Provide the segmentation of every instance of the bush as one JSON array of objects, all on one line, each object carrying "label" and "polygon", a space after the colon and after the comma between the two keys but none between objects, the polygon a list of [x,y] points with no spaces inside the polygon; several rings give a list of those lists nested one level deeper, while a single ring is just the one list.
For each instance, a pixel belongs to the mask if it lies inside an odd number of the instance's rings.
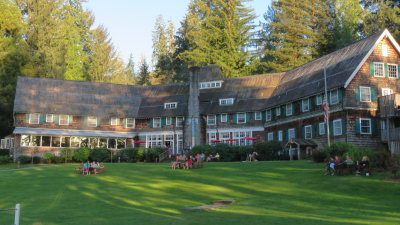
[{"label": "bush", "polygon": [[363,156],[368,156],[370,160],[370,161],[374,159],[374,154],[372,150],[368,148],[362,147],[356,147],[352,146],[344,155],[345,156],[350,156],[352,157],[354,161],[361,161]]},{"label": "bush", "polygon": [[279,152],[283,151],[282,150],[282,143],[277,141],[270,141],[268,142],[261,142],[254,144],[255,151],[258,153],[258,157],[256,157],[260,160],[275,160],[280,159]]},{"label": "bush", "polygon": [[206,144],[204,145],[198,145],[193,147],[190,154],[195,155],[203,153],[206,155],[209,155],[213,153],[213,147],[210,145]]},{"label": "bush", "polygon": [[65,163],[65,159],[60,156],[54,156],[52,160],[53,163]]},{"label": "bush", "polygon": [[348,143],[338,142],[334,142],[336,143],[333,143],[329,146],[325,146],[324,150],[327,152],[330,157],[340,156],[340,157],[344,156],[345,153],[351,151],[355,148],[354,146]]},{"label": "bush", "polygon": [[159,155],[167,150],[163,148],[150,148],[152,149],[147,149],[147,152],[145,152],[144,157],[144,161],[147,162],[155,162],[157,157],[158,160]]},{"label": "bush", "polygon": [[44,162],[49,163],[51,163],[52,159],[53,161],[54,155],[51,153],[45,153],[42,157],[44,161]]},{"label": "bush", "polygon": [[18,157],[17,160],[18,161],[22,164],[28,164],[32,162],[32,157],[30,156],[24,155],[22,155]]},{"label": "bush", "polygon": [[[375,152],[371,158],[369,155],[371,163],[373,167],[382,168],[386,170],[392,167],[394,163],[393,158],[391,154],[388,150],[380,150],[376,152]],[[371,152],[372,154],[372,151]]]},{"label": "bush", "polygon": [[86,148],[77,148],[75,152],[73,157],[74,157],[75,160],[78,161],[82,162],[88,160],[89,157],[91,152],[90,149]]},{"label": "bush", "polygon": [[317,163],[320,163],[325,162],[328,157],[328,156],[327,152],[323,151],[314,151],[312,155],[312,160]]},{"label": "bush", "polygon": [[136,162],[143,162],[145,159],[145,152],[146,152],[145,148],[139,148],[137,149]]},{"label": "bush", "polygon": [[10,162],[11,161],[11,157],[7,156],[0,156],[0,164],[6,164]]},{"label": "bush", "polygon": [[103,148],[95,148],[90,150],[90,154],[89,158],[91,161],[106,162],[110,161],[110,150]]},{"label": "bush", "polygon": [[67,162],[72,160],[73,158],[73,153],[72,149],[68,148],[62,148],[60,152],[60,157],[62,161],[60,162]]},{"label": "bush", "polygon": [[9,156],[10,154],[10,150],[8,149],[0,149],[0,156]]},{"label": "bush", "polygon": [[128,162],[135,162],[137,161],[137,157],[138,149],[136,148],[125,148],[127,149],[122,149],[117,155],[117,157],[120,157],[121,161]]}]

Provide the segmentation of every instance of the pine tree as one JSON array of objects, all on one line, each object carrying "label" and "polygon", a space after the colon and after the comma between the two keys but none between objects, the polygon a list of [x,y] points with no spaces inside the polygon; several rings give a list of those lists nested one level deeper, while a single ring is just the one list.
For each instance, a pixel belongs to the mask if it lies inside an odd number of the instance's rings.
[{"label": "pine tree", "polygon": [[141,85],[150,85],[150,74],[149,67],[144,56],[143,55],[140,61],[139,71],[138,74],[136,84]]},{"label": "pine tree", "polygon": [[133,55],[131,53],[127,64],[125,68],[125,78],[129,83],[130,84],[134,84],[136,79],[135,66],[133,59]]},{"label": "pine tree", "polygon": [[246,64],[249,61],[250,55],[246,48],[249,44],[251,40],[253,24],[252,23],[255,17],[252,9],[245,7],[245,3],[249,0],[194,0],[190,3],[188,13],[185,18],[188,27],[185,35],[190,44],[191,48],[181,53],[179,57],[188,62],[190,66],[202,66],[212,64],[219,64],[226,77],[232,77],[244,75]]}]

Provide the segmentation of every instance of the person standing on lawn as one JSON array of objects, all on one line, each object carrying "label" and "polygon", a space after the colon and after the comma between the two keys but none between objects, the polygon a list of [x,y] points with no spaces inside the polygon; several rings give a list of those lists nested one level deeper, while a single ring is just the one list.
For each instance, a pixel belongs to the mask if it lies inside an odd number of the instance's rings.
[{"label": "person standing on lawn", "polygon": [[90,175],[90,168],[91,166],[89,160],[87,160],[84,164],[84,168],[86,175]]}]

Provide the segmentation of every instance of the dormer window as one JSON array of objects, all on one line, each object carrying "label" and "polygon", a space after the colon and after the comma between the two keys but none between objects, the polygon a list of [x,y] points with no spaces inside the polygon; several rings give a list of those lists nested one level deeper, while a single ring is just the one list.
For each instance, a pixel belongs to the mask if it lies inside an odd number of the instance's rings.
[{"label": "dormer window", "polygon": [[212,81],[210,82],[201,82],[200,85],[200,89],[204,89],[217,88],[221,88],[222,84],[222,81]]},{"label": "dormer window", "polygon": [[173,109],[177,108],[177,102],[172,102],[170,103],[165,103],[164,106],[165,109]]},{"label": "dormer window", "polygon": [[233,105],[234,101],[234,99],[232,98],[225,98],[223,99],[219,99],[219,105]]}]

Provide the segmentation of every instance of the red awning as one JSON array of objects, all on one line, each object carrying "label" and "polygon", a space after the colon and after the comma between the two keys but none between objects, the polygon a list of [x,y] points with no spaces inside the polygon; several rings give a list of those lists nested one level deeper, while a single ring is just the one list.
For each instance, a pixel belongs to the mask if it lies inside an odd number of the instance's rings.
[{"label": "red awning", "polygon": [[143,143],[147,143],[144,141],[139,140],[134,142],[134,143],[138,144]]},{"label": "red awning", "polygon": [[249,137],[245,137],[241,139],[250,140],[256,140],[258,138]]},{"label": "red awning", "polygon": [[237,141],[237,139],[227,139],[224,141],[228,141],[232,142],[233,141]]}]

